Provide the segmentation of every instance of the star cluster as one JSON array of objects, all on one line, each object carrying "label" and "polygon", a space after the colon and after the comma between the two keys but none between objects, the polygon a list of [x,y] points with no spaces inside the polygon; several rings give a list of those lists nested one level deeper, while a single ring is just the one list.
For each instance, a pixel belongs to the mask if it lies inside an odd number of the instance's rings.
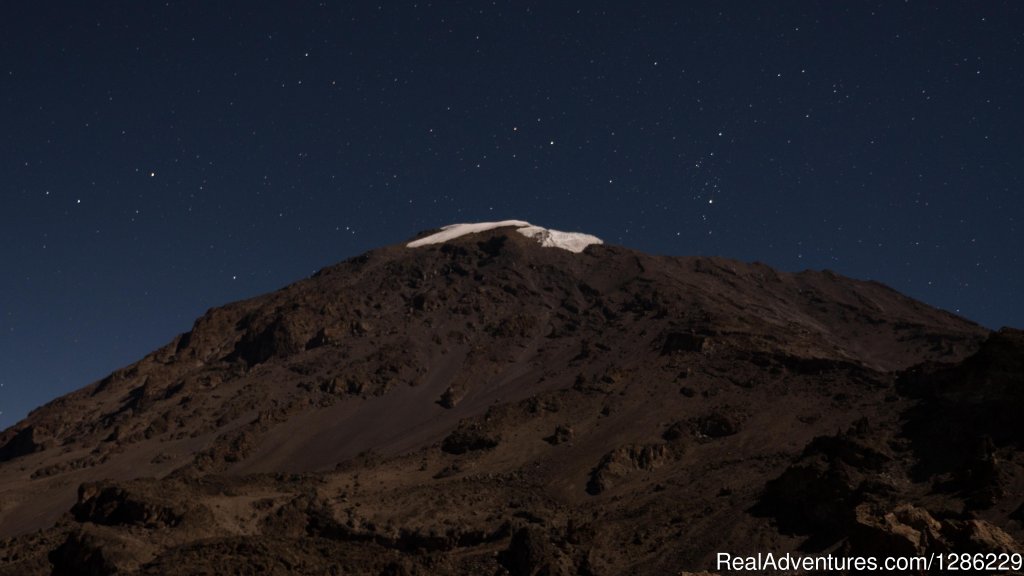
[{"label": "star cluster", "polygon": [[1024,7],[1014,2],[932,4],[921,2],[790,4],[493,2],[299,3],[188,2],[6,6],[0,22],[0,307],[0,425],[7,426],[39,403],[83,385],[169,341],[206,308],[274,289],[348,256],[446,223],[516,218],[656,253],[725,256],[792,270],[828,268],[849,276],[872,279],[991,327],[1024,324],[1021,220],[1024,136]]}]

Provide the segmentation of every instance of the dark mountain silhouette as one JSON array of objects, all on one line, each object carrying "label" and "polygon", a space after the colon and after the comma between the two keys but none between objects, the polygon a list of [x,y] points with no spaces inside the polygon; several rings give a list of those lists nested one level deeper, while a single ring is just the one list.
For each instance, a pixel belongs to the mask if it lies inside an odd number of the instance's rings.
[{"label": "dark mountain silhouette", "polygon": [[389,246],[346,261],[277,292],[211,310],[175,341],[107,378],[44,405],[0,437],[0,574],[670,574],[714,569],[715,553],[842,551],[851,554],[1018,550],[1023,533],[1024,462],[1018,414],[1024,413],[1024,333],[1009,329],[993,333],[954,315],[923,305],[878,283],[853,280],[828,271],[791,274],[727,259],[659,257],[601,244],[573,254],[502,228],[416,248]]}]

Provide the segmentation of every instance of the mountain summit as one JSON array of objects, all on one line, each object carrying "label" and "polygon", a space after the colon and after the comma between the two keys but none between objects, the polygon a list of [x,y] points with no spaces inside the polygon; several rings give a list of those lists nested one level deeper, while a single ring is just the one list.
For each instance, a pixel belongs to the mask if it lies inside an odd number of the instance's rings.
[{"label": "mountain summit", "polygon": [[879,283],[853,280],[828,271],[790,274],[732,259],[654,256],[603,243],[591,236],[543,229],[522,221],[454,225],[347,260],[273,293],[209,310],[184,334],[130,366],[36,410],[0,436],[0,548],[0,574],[344,573],[349,574],[667,574],[715,569],[715,555],[845,550],[852,555],[1014,549],[1020,546],[1024,471],[1017,415],[1023,407],[1024,338],[1018,330],[995,332],[912,300]]},{"label": "mountain summit", "polygon": [[472,234],[505,227],[515,228],[517,232],[527,237],[537,240],[541,246],[559,248],[577,253],[582,252],[588,245],[604,243],[601,239],[591,235],[580,233],[551,230],[518,220],[506,220],[504,221],[461,224],[454,224],[443,227],[440,231],[408,243],[407,247],[417,247],[445,242],[468,234]]}]

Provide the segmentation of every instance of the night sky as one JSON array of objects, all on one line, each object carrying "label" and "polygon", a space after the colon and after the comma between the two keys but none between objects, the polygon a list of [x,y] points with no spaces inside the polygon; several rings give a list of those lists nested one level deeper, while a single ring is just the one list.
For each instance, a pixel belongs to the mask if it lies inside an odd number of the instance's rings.
[{"label": "night sky", "polygon": [[593,233],[608,242],[660,254],[725,256],[790,270],[830,269],[855,278],[872,279],[990,327],[1024,326],[1024,233],[1024,2],[588,2],[436,2],[374,4],[295,2],[6,2],[0,11],[0,425],[10,425],[37,405],[95,380],[168,342],[208,308],[284,286],[332,263],[447,223],[515,218],[558,229]]}]

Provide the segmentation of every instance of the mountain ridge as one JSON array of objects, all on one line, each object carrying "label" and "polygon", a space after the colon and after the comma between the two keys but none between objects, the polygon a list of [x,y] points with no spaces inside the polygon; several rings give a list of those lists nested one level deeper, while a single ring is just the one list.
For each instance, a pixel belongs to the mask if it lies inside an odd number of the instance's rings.
[{"label": "mountain ridge", "polygon": [[[233,538],[248,537],[275,551],[313,523],[333,526],[356,512],[330,499],[353,491],[360,474],[379,476],[383,492],[414,510],[435,497],[463,497],[488,503],[493,522],[448,509],[432,520],[394,506],[361,501],[381,517],[368,528],[333,528],[315,536],[334,547],[391,549],[390,561],[412,570],[430,557],[454,574],[479,564],[515,572],[515,549],[548,546],[507,504],[517,498],[539,508],[540,525],[563,534],[597,498],[611,517],[631,509],[607,499],[627,499],[646,511],[666,490],[681,498],[682,463],[711,466],[713,479],[747,461],[758,471],[730,491],[743,495],[727,509],[737,532],[750,531],[774,546],[794,546],[797,541],[772,527],[780,518],[770,502],[788,502],[769,482],[794,464],[814,437],[850,427],[864,415],[878,413],[885,434],[900,434],[899,417],[917,401],[896,384],[915,367],[959,363],[982,350],[991,332],[964,319],[914,301],[877,282],[857,281],[829,272],[783,273],[766,266],[716,258],[654,256],[598,243],[577,253],[549,248],[507,228],[496,228],[413,249],[400,244],[369,251],[277,291],[208,310],[189,331],[137,362],[34,411],[0,436],[0,534],[23,544],[34,530],[53,536],[23,568],[59,566],[55,551],[129,549],[118,570],[153,571],[203,538],[221,539],[201,557]],[[589,559],[608,535],[595,534],[587,543],[541,554],[549,565],[598,573],[634,565],[624,555]],[[110,521],[108,507],[126,507],[138,490],[146,520]],[[689,563],[708,557],[708,545],[693,541],[671,557]],[[448,525],[457,541],[430,545],[419,541]],[[734,465],[712,465],[718,445],[732,446]],[[169,528],[174,536],[138,536],[139,525]],[[475,481],[504,495],[494,500],[473,491]],[[271,494],[266,510],[252,507],[255,493]],[[693,495],[722,491],[696,479]],[[183,496],[152,502],[164,487]],[[788,526],[822,528],[799,517]],[[205,483],[227,485],[221,492],[198,489]],[[745,512],[761,500],[762,516]],[[273,524],[287,509],[295,518]],[[313,489],[300,506],[294,498]],[[238,509],[228,514],[213,502]],[[175,522],[197,526],[177,531]],[[196,510],[179,509],[192,499]]]}]

